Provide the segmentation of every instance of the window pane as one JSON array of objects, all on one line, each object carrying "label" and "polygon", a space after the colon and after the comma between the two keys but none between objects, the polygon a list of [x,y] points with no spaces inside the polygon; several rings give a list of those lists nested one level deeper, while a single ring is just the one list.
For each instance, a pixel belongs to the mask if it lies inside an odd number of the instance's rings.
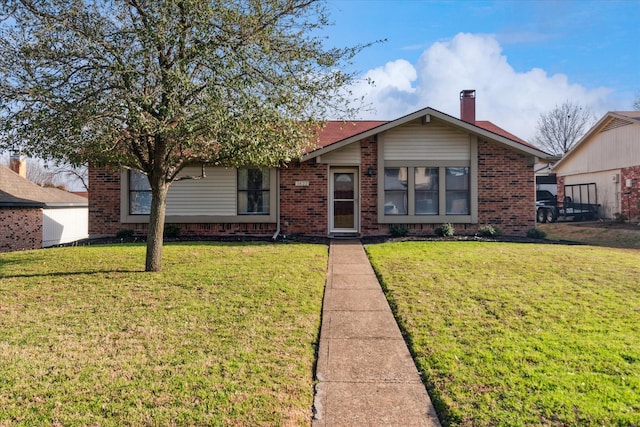
[{"label": "window pane", "polygon": [[446,214],[463,215],[467,215],[470,213],[469,202],[469,167],[463,167],[459,168],[446,168]]},{"label": "window pane", "polygon": [[407,167],[404,168],[385,168],[384,186],[385,190],[407,190]]},{"label": "window pane", "polygon": [[130,191],[130,201],[129,206],[131,215],[146,215],[150,214],[151,200],[151,191]]},{"label": "window pane", "polygon": [[334,199],[353,199],[355,194],[354,189],[354,173],[335,173],[334,176]]},{"label": "window pane", "polygon": [[415,180],[415,215],[436,215],[439,213],[438,206],[438,187],[439,177],[438,168],[431,168],[417,167],[414,172]]},{"label": "window pane", "polygon": [[408,213],[407,206],[407,176],[408,168],[402,167],[404,168],[385,168],[384,173],[384,198],[384,211],[385,215],[405,215]]},{"label": "window pane", "polygon": [[414,174],[415,176],[415,187],[416,191],[421,190],[425,190],[438,191],[438,168],[433,168],[417,167]]},{"label": "window pane", "polygon": [[269,214],[270,199],[268,191],[262,191],[251,190],[247,191],[238,191],[238,214]]},{"label": "window pane", "polygon": [[464,167],[456,168],[450,167],[446,169],[446,190],[469,190],[469,167]]},{"label": "window pane", "polygon": [[151,190],[148,179],[146,175],[137,171],[129,170],[129,214],[134,215],[146,215],[150,214],[151,200],[152,197]]},{"label": "window pane", "polygon": [[146,175],[137,171],[129,170],[130,190],[134,190],[149,191],[151,190],[150,185],[148,179]]},{"label": "window pane", "polygon": [[350,229],[354,228],[354,205],[353,201],[334,201],[334,228],[343,228]]},{"label": "window pane", "polygon": [[407,215],[407,191],[385,191],[384,209],[385,215]]}]

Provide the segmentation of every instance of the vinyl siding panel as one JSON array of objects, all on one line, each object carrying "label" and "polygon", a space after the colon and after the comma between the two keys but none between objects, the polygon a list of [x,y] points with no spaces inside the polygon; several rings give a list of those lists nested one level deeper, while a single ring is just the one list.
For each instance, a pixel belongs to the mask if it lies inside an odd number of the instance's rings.
[{"label": "vinyl siding panel", "polygon": [[[237,173],[235,168],[207,167],[206,172],[206,178],[194,180],[184,180],[173,183],[168,191],[166,216],[210,216],[214,215],[223,216],[236,215],[236,201],[237,195],[236,188]],[[200,176],[201,172],[200,167],[186,167],[180,176]]]},{"label": "vinyl siding panel", "polygon": [[470,151],[470,138],[468,134],[437,123],[431,123],[424,125],[419,121],[414,121],[384,133],[384,151],[383,156],[386,161],[401,160],[427,160],[431,161],[450,160],[460,160],[469,161],[471,156]]},{"label": "vinyl siding panel", "polygon": [[555,172],[560,175],[569,175],[596,171],[616,169],[640,165],[640,125],[629,125],[610,128],[600,132],[590,139],[583,142],[571,155],[567,160],[561,164]]},{"label": "vinyl siding panel", "polygon": [[323,155],[322,155],[318,161],[320,163],[336,165],[355,165],[360,164],[360,144],[356,142],[336,150]]},{"label": "vinyl siding panel", "polygon": [[[621,211],[620,200],[620,185],[619,180],[621,170],[617,169],[566,176],[564,185],[595,183],[597,192],[597,203],[601,205],[601,209],[599,213],[605,218],[610,219],[614,217],[614,213]],[[617,175],[618,181],[612,178]]]}]

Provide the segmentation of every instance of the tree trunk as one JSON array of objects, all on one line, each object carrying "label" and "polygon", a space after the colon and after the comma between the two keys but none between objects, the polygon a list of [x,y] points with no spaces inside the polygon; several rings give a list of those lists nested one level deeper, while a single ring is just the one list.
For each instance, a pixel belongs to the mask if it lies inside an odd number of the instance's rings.
[{"label": "tree trunk", "polygon": [[165,220],[166,204],[166,197],[169,186],[160,178],[154,179],[150,178],[150,183],[152,190],[152,197],[148,228],[145,271],[150,272],[160,272],[162,269],[162,251]]}]

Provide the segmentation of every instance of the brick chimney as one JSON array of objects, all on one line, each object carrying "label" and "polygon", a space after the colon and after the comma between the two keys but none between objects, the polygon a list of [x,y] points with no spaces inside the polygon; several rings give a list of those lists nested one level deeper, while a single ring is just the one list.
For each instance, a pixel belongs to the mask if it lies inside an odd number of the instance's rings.
[{"label": "brick chimney", "polygon": [[476,119],[475,116],[475,90],[462,90],[460,93],[460,119],[471,124],[475,124]]},{"label": "brick chimney", "polygon": [[23,177],[26,178],[26,161],[24,157],[18,154],[11,154],[10,157],[9,166],[11,170]]}]

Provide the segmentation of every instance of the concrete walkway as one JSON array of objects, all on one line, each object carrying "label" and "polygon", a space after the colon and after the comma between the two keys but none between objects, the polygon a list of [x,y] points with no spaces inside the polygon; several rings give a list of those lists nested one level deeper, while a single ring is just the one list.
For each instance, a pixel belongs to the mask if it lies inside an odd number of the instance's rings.
[{"label": "concrete walkway", "polygon": [[435,411],[368,259],[360,242],[356,240],[333,240],[330,246],[327,280],[323,305],[323,312],[316,377],[318,381],[314,405],[313,427],[330,426],[440,426]]}]

